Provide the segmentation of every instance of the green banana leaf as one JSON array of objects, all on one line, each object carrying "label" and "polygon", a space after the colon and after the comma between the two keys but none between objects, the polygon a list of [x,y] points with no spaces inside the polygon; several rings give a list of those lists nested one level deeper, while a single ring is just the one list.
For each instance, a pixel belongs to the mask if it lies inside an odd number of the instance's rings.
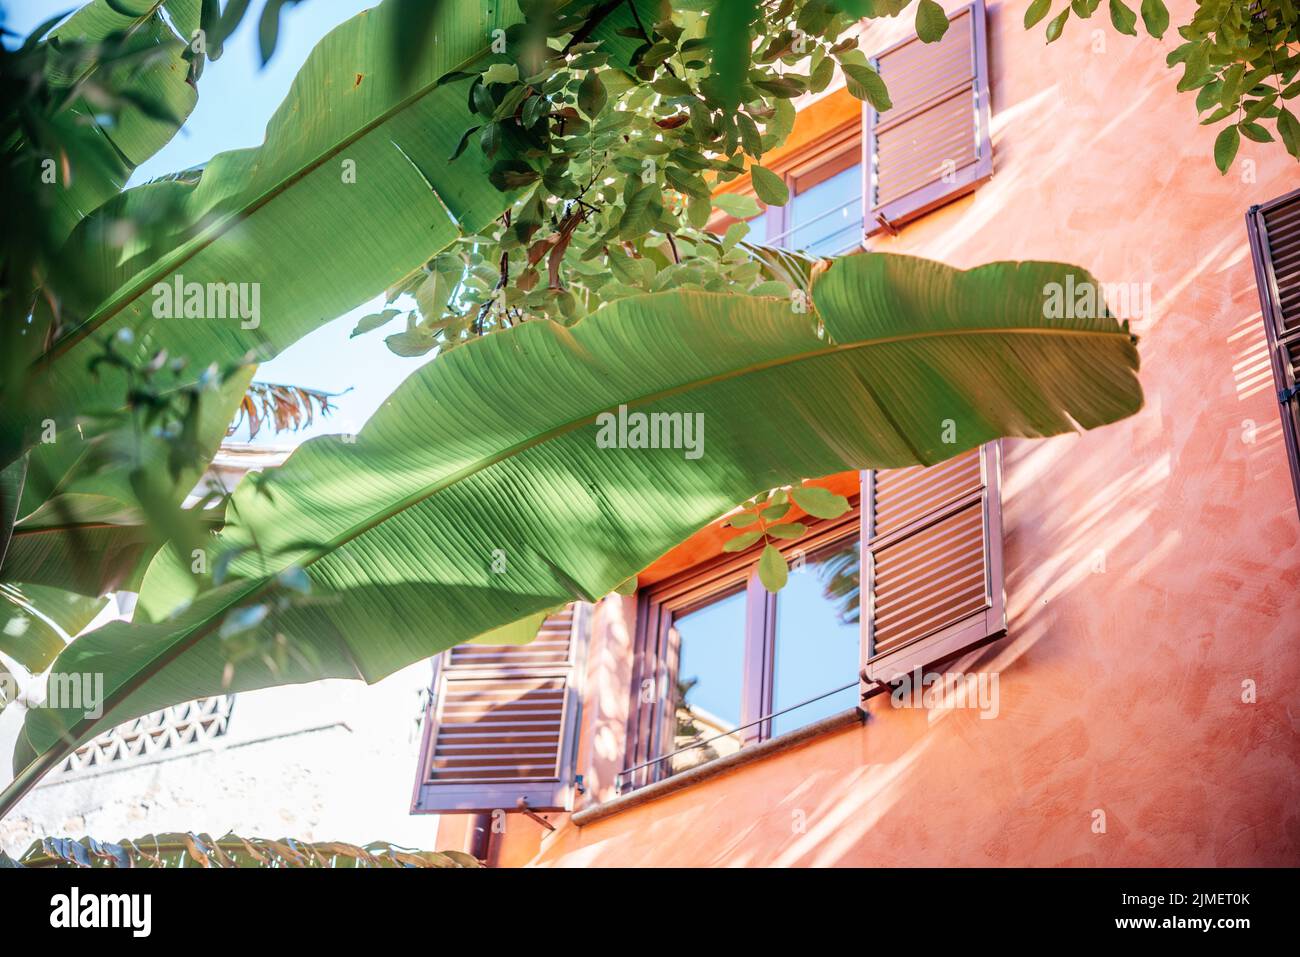
[{"label": "green banana leaf", "polygon": [[43,586],[0,584],[0,652],[12,658],[29,672],[38,673],[48,666],[71,638],[75,637],[99,612],[107,602],[107,598],[92,598]]},{"label": "green banana leaf", "polygon": [[[70,592],[38,586],[22,586],[0,583],[0,653],[12,660],[29,675],[44,671],[70,640],[80,632],[94,618],[107,602],[107,598],[90,598]],[[0,657],[0,713],[6,707],[18,683],[5,661]]]},{"label": "green banana leaf", "polygon": [[467,853],[455,850],[436,852],[411,849],[379,841],[360,846],[338,841],[308,842],[289,838],[269,839],[228,834],[216,840],[207,834],[169,833],[113,842],[84,837],[79,839],[48,837],[35,841],[17,861],[0,854],[0,867],[39,868],[144,868],[170,867],[239,868],[476,868],[483,865]]},{"label": "green banana leaf", "polygon": [[[7,553],[0,567],[0,581],[62,589],[94,597],[116,589],[136,587],[148,561],[174,530],[166,526],[183,518],[209,527],[220,522],[220,513],[212,510],[175,516],[171,514],[195,487],[218,448],[257,368],[251,365],[234,371],[221,385],[200,394],[196,418],[195,458],[173,476],[167,467],[171,443],[160,436],[113,430],[93,439],[81,439],[76,429],[60,430],[58,444],[73,450],[75,465],[68,478],[46,493],[45,502],[15,524]],[[148,490],[136,485],[132,472],[148,476]],[[159,503],[152,514],[143,506],[145,500]]]},{"label": "green banana leaf", "polygon": [[[147,101],[148,109],[131,102],[123,106],[112,125],[106,126],[97,120],[98,111],[83,99],[74,103],[64,116],[55,119],[75,144],[82,159],[70,184],[58,191],[58,204],[49,224],[54,237],[66,237],[81,219],[122,190],[134,169],[170,141],[197,103],[197,88],[187,80],[190,68],[182,55],[193,31],[199,26],[200,0],[92,0],[47,35],[46,41],[96,43],[116,33],[129,36],[122,53],[155,51],[143,62],[93,67],[107,75],[96,78],[115,92]],[[84,76],[49,76],[51,83],[70,86]]]},{"label": "green banana leaf", "polygon": [[12,535],[14,525],[20,513],[19,508],[24,489],[27,470],[27,460],[23,458],[14,462],[0,470],[0,567],[3,567],[4,561]]},{"label": "green banana leaf", "polygon": [[[86,372],[104,334],[130,328],[140,362],[160,349],[189,358],[196,373],[208,363],[231,364],[254,349],[258,359],[269,358],[316,327],[354,308],[414,270],[462,234],[478,231],[505,210],[513,198],[490,185],[475,150],[448,162],[463,131],[474,125],[467,104],[468,79],[454,78],[458,69],[489,53],[493,32],[523,19],[515,4],[449,0],[438,4],[435,38],[399,65],[393,55],[393,37],[404,29],[401,0],[389,0],[337,26],[314,48],[267,127],[263,146],[219,154],[203,167],[126,191],[76,228],[61,259],[77,276],[78,297],[65,303],[65,311],[80,318],[52,347],[47,370],[35,373],[26,408],[4,413],[7,448],[31,444],[38,419],[51,416],[61,423],[83,410],[115,408],[121,401],[124,383],[116,373],[94,379]],[[155,318],[156,286],[177,283],[245,283],[246,304],[257,290],[259,320]],[[625,63],[638,43],[620,33],[635,23],[628,4],[610,8],[592,36]],[[118,221],[156,224],[120,250],[110,240]]]},{"label": "green banana leaf", "polygon": [[[175,615],[140,624],[113,623],[79,638],[57,660],[55,672],[104,671],[107,702],[99,721],[51,708],[30,712],[15,760],[18,776],[0,801],[2,811],[75,746],[107,726],[199,696],[334,676],[374,680],[477,635],[576,598],[596,600],[744,498],[761,490],[846,469],[935,463],[1000,436],[1038,437],[1100,426],[1136,413],[1142,402],[1134,340],[1114,318],[1046,320],[1043,292],[1049,283],[1093,282],[1085,271],[1058,263],[994,263],[965,272],[911,257],[866,253],[838,261],[813,281],[813,299],[826,336],[785,300],[680,291],[622,299],[568,329],[544,321],[520,324],[436,359],[406,380],[351,444],[329,436],[304,443],[282,467],[240,483],[215,552],[231,549],[230,579],[212,589],[159,558],[146,578],[141,601],[156,614],[175,607]],[[685,449],[601,447],[609,422],[598,418],[624,404],[633,412],[703,416],[703,454],[693,459]],[[311,580],[309,598],[278,603],[271,600],[303,573]],[[250,637],[263,653],[231,657]]]}]

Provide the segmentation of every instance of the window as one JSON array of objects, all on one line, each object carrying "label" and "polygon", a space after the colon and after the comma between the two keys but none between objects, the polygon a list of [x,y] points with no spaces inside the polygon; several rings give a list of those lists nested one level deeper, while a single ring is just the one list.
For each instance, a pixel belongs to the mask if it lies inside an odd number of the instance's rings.
[{"label": "window", "polygon": [[782,170],[791,198],[784,207],[772,207],[765,211],[766,244],[826,256],[841,254],[861,246],[862,210],[861,137],[857,125],[848,125],[823,139],[815,152],[803,154],[800,160]]},{"label": "window", "polygon": [[1294,490],[1300,508],[1300,353],[1300,189],[1248,211],[1247,221],[1269,352]]},{"label": "window", "polygon": [[859,246],[862,226],[861,197],[861,162],[856,162],[838,171],[824,168],[817,171],[817,179],[796,180],[787,209],[788,230],[778,243],[784,248],[803,250],[813,254],[828,256],[840,254]]},{"label": "window", "polygon": [[751,228],[746,241],[825,256],[842,254],[860,247],[862,232],[861,124],[851,123],[820,139],[814,149],[801,149],[793,161],[777,164],[775,171],[784,179],[791,197],[784,207],[769,207],[747,221]]},{"label": "window", "polygon": [[950,15],[950,26],[941,41],[927,45],[914,36],[876,55],[872,62],[888,86],[892,107],[882,114],[866,105],[863,116],[866,163],[863,191],[867,198],[867,235],[889,231],[975,189],[993,173],[989,132],[989,95],[983,0]]},{"label": "window", "polygon": [[[837,539],[807,556],[799,573],[792,575],[784,589],[775,596],[775,620],[773,667],[772,736],[780,735],[854,706],[858,700],[854,688],[820,698],[828,689],[839,688],[856,671],[859,654],[860,541],[857,533]],[[798,703],[819,698],[790,712]]]},{"label": "window", "polygon": [[[628,791],[805,728],[849,709],[911,668],[934,666],[1004,634],[998,444],[991,443],[935,465],[862,473],[855,506],[837,520],[804,520],[809,532],[783,547],[792,571],[785,589],[772,596],[756,580],[757,551],[711,558],[638,592],[627,735],[617,790]],[[576,772],[583,699],[582,685],[592,606],[576,602],[546,619],[533,642],[520,646],[459,645],[437,658],[412,805],[413,813],[571,810],[581,782]]]},{"label": "window", "polygon": [[809,534],[784,548],[792,570],[786,588],[772,596],[756,580],[753,552],[712,561],[651,589],[642,601],[638,654],[636,729],[629,765],[621,783],[624,790],[662,778],[853,707],[856,703],[860,624],[858,618],[860,524],[856,508],[842,518],[811,524]]},{"label": "window", "polygon": [[640,597],[633,705],[620,790],[644,786],[708,761],[797,730],[852,707],[912,669],[933,667],[1006,633],[1001,563],[1000,450],[995,441],[934,465],[862,473],[859,504],[839,519],[810,523],[807,535],[783,548],[792,568],[787,586],[775,595],[767,594],[754,575],[755,551],[706,562],[648,590]]}]

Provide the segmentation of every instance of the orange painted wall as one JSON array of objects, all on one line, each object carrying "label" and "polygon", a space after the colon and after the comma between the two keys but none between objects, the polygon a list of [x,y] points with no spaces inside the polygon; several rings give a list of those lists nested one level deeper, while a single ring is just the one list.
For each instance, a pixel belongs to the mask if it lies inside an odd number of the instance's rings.
[{"label": "orange painted wall", "polygon": [[[1037,258],[1077,262],[1106,282],[1151,283],[1154,312],[1137,323],[1147,406],[1137,417],[1090,434],[1005,443],[1004,510],[1009,636],[948,668],[999,672],[1000,712],[991,721],[974,712],[894,710],[885,695],[872,700],[868,723],[579,829],[555,814],[555,833],[511,814],[493,852],[501,865],[1300,865],[1300,522],[1289,481],[1244,222],[1246,208],[1300,186],[1300,168],[1275,145],[1244,143],[1237,168],[1220,178],[1210,159],[1214,130],[1196,126],[1192,94],[1178,94],[1163,58],[1179,39],[1122,38],[1106,25],[1103,52],[1094,52],[1093,25],[1074,21],[1053,47],[1021,26],[1023,4],[989,4],[995,176],[976,193],[917,222],[874,248],[923,255],[966,268],[995,259]],[[580,767],[591,786],[587,802],[606,794],[621,757],[631,602],[615,598],[602,605],[594,642]],[[868,52],[898,37],[908,25],[889,22],[863,39]],[[438,846],[455,846],[462,820],[445,818]],[[1192,3],[1170,3],[1175,24],[1188,17]],[[1246,680],[1258,687],[1256,704],[1241,701]],[[1093,833],[1094,811],[1105,812],[1106,833]]]}]

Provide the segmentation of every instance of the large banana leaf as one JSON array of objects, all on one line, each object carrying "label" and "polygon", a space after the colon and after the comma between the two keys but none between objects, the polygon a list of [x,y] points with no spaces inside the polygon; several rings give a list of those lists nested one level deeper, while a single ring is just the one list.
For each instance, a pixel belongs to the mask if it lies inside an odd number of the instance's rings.
[{"label": "large banana leaf", "polygon": [[[467,80],[437,81],[488,51],[494,32],[523,18],[514,3],[447,0],[437,5],[434,41],[419,48],[410,62],[397,63],[392,39],[404,29],[401,0],[388,1],[337,26],[315,47],[268,125],[263,146],[219,154],[203,168],[126,191],[80,225],[69,240],[63,263],[76,272],[80,298],[64,304],[69,313],[82,318],[54,344],[47,369],[35,370],[26,414],[4,413],[7,450],[29,444],[40,416],[64,420],[75,412],[120,405],[124,385],[117,374],[95,380],[86,373],[101,335],[129,327],[141,362],[160,349],[189,358],[196,373],[211,361],[229,365],[253,349],[266,359],[319,325],[355,307],[407,275],[464,232],[476,232],[501,213],[512,199],[489,184],[475,150],[448,162],[463,131],[473,125],[467,104]],[[188,283],[256,283],[261,321],[254,329],[236,319],[156,318],[154,286],[178,280]],[[637,42],[621,33],[635,22],[627,4],[608,9],[593,37],[626,62]],[[154,225],[120,248],[110,241],[120,221]]]},{"label": "large banana leaf", "polygon": [[247,838],[231,833],[215,840],[206,834],[170,833],[112,842],[85,837],[78,839],[45,837],[33,843],[17,861],[0,853],[0,867],[41,868],[138,868],[177,867],[226,868],[475,868],[483,866],[469,854],[454,850],[435,852],[410,849],[384,842],[372,842],[363,847],[338,841],[308,842],[285,837],[277,840],[254,837]]},{"label": "large banana leaf", "polygon": [[[814,282],[813,297],[828,338],[786,301],[679,291],[623,299],[568,329],[546,322],[526,323],[441,357],[408,378],[350,445],[331,436],[306,442],[278,469],[237,489],[219,547],[238,550],[229,581],[187,600],[196,583],[175,570],[150,571],[142,599],[155,613],[180,604],[176,616],[145,624],[112,623],[75,641],[55,664],[55,672],[104,671],[108,709],[99,721],[51,708],[29,713],[16,767],[29,763],[0,802],[0,812],[65,752],[105,727],[193,697],[327,677],[381,678],[400,667],[512,621],[576,598],[599,598],[737,502],[763,489],[845,469],[933,463],[1000,436],[1043,436],[1102,425],[1135,413],[1142,403],[1134,341],[1113,318],[1045,320],[1043,290],[1051,282],[1092,282],[1084,271],[1054,263],[995,263],[965,272],[907,256],[861,255],[836,262]],[[622,405],[634,412],[703,415],[703,455],[690,459],[682,449],[601,448],[599,416]],[[233,661],[219,629],[231,610],[271,595],[295,565],[305,569],[313,594],[263,619],[238,611],[267,653]],[[956,443],[943,442],[955,423]]]},{"label": "large banana leaf", "polygon": [[[106,74],[96,79],[120,95],[138,98],[139,102],[126,102],[110,126],[98,121],[96,108],[81,98],[54,121],[75,144],[83,161],[77,166],[72,181],[58,191],[58,205],[48,226],[55,237],[66,237],[78,221],[121,190],[134,169],[170,141],[198,101],[196,87],[188,81],[189,67],[182,55],[193,31],[199,26],[200,0],[93,0],[48,34],[47,42],[76,42],[94,44],[116,34],[127,37],[119,52],[140,57],[117,65],[88,67]],[[68,86],[85,79],[83,74],[50,77],[51,82]]]},{"label": "large banana leaf", "polygon": [[[0,651],[29,674],[36,674],[44,670],[63,649],[69,640],[76,635],[94,618],[107,602],[107,598],[91,598],[70,592],[39,586],[0,584]],[[18,683],[9,670],[4,659],[0,657],[0,712],[9,704],[9,690]]]},{"label": "large banana leaf", "polygon": [[[168,534],[157,526],[195,487],[220,444],[257,368],[251,365],[234,371],[220,386],[200,393],[195,412],[195,456],[172,476],[167,465],[172,442],[154,434],[114,430],[84,441],[75,429],[60,430],[58,442],[71,450],[77,466],[70,478],[46,491],[43,503],[14,526],[9,547],[0,568],[0,581],[42,585],[94,597],[137,582],[145,564]],[[160,505],[151,516],[142,506],[140,475],[148,478],[148,499]]]},{"label": "large banana leaf", "polygon": [[[28,43],[62,48],[44,63],[48,92],[69,101],[51,114],[27,91],[18,91],[18,110],[28,133],[39,139],[38,149],[56,161],[59,177],[55,187],[31,183],[6,183],[6,197],[13,201],[12,216],[36,219],[12,224],[20,240],[9,245],[13,269],[44,273],[46,259],[82,219],[120,191],[137,166],[171,140],[194,106],[198,93],[188,80],[185,41],[199,23],[199,0],[93,0],[39,40]],[[22,370],[38,359],[43,337],[17,328],[23,318],[10,310],[0,365],[0,462],[12,463],[23,449],[22,432],[31,425],[31,416],[44,420],[47,401],[35,393]],[[59,291],[77,287],[86,263],[73,259],[60,267]],[[47,289],[40,300],[43,310],[61,299],[57,289]],[[117,101],[112,123],[103,119],[104,98]],[[52,203],[35,202],[30,190],[40,190]],[[28,147],[16,142],[5,144],[16,156]],[[26,308],[18,291],[10,307]]]},{"label": "large banana leaf", "polygon": [[[44,670],[63,649],[69,640],[76,635],[94,618],[107,602],[107,598],[92,598],[66,591],[41,586],[0,584],[0,652],[29,674],[35,674]],[[10,703],[10,693],[19,683],[0,656],[0,712]]]}]

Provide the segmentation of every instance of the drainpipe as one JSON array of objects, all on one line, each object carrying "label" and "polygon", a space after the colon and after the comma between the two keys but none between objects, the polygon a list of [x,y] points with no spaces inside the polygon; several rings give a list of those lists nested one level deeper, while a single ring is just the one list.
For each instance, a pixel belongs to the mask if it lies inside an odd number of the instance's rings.
[{"label": "drainpipe", "polygon": [[490,813],[477,813],[471,816],[469,829],[466,841],[466,852],[481,862],[487,865],[491,847],[491,827],[492,821]]}]

